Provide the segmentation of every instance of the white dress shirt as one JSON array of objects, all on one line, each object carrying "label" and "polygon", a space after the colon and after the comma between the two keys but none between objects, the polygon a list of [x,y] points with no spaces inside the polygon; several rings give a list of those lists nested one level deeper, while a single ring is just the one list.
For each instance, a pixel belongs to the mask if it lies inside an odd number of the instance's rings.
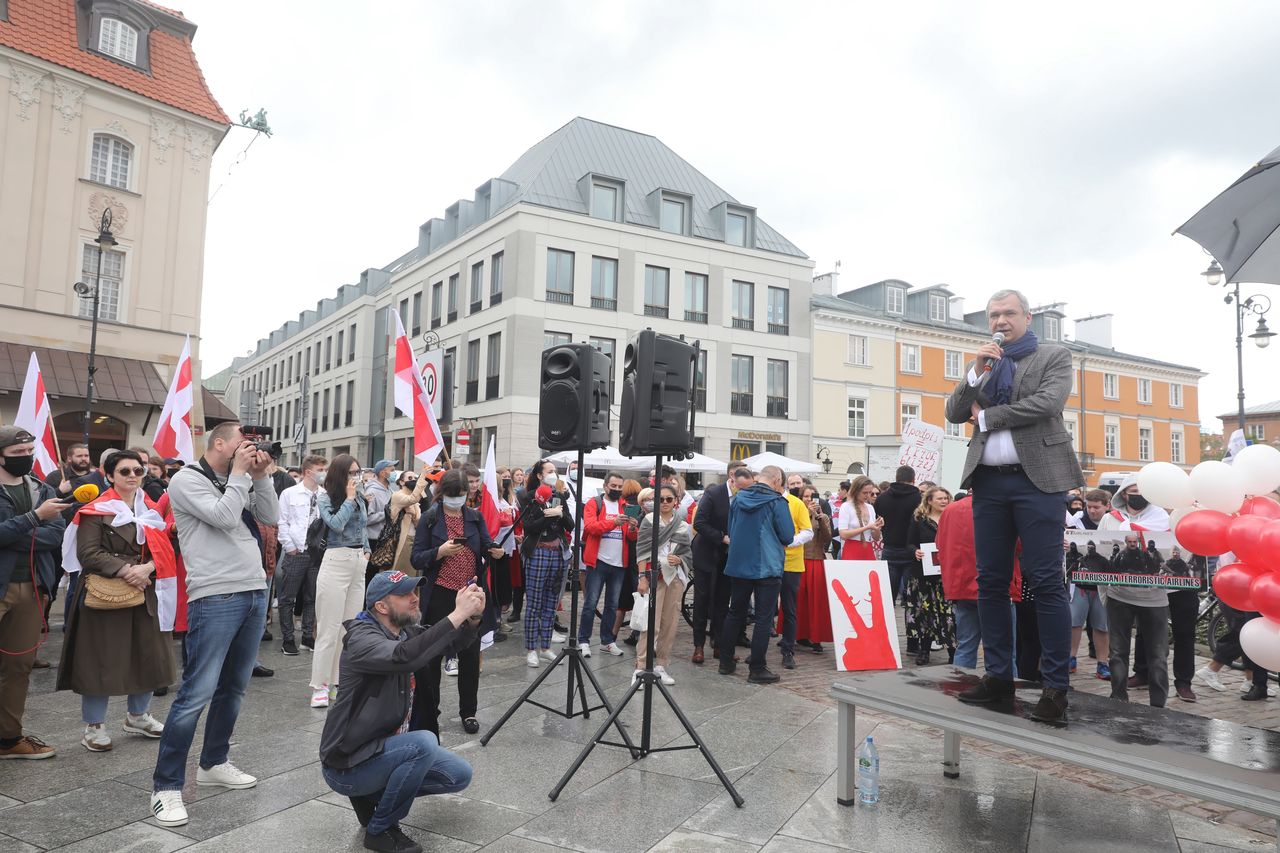
[{"label": "white dress shirt", "polygon": [[[994,430],[987,436],[979,464],[993,466],[1021,464],[1010,429]],[[970,367],[967,379],[970,387],[978,387],[981,381],[974,368]],[[985,422],[985,409],[979,411],[977,422],[979,430],[984,433],[988,432]],[[990,375],[984,373],[984,379]]]}]

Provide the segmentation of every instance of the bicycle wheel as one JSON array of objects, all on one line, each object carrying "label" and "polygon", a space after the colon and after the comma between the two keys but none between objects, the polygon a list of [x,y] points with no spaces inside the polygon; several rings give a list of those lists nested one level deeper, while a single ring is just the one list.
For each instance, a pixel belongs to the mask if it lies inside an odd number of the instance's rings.
[{"label": "bicycle wheel", "polygon": [[688,581],[682,597],[681,609],[681,613],[686,624],[692,627],[693,624],[694,580],[691,576]]},{"label": "bicycle wheel", "polygon": [[[1221,609],[1217,607],[1210,618],[1207,631],[1207,640],[1211,653],[1216,653],[1220,638],[1230,631],[1227,616]],[[1241,665],[1233,661],[1230,665],[1232,669],[1242,669]]]}]

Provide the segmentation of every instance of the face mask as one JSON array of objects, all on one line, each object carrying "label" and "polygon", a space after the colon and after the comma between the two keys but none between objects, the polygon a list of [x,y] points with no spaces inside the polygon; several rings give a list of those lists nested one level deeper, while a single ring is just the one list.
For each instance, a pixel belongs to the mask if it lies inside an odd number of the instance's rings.
[{"label": "face mask", "polygon": [[579,478],[579,473],[576,469],[568,472],[568,477],[570,480],[577,481]]},{"label": "face mask", "polygon": [[620,489],[611,489],[606,492],[607,499],[614,502],[618,501],[621,497],[622,493]]},{"label": "face mask", "polygon": [[558,481],[558,475],[554,474],[545,475],[542,479],[542,483],[550,487],[554,488]]},{"label": "face mask", "polygon": [[389,477],[388,483],[392,485],[397,483],[399,479],[399,472],[393,472]]},{"label": "face mask", "polygon": [[6,472],[13,476],[21,477],[30,474],[33,469],[34,461],[34,455],[7,457],[3,458],[3,467]]},{"label": "face mask", "polygon": [[466,501],[466,495],[462,496],[452,497],[447,496],[442,498],[442,501],[445,507],[449,509],[459,509],[463,507]]},{"label": "face mask", "polygon": [[412,479],[409,479],[402,481],[401,485],[405,489],[411,491],[416,487],[416,480]]},{"label": "face mask", "polygon": [[1148,500],[1143,496],[1136,494],[1132,494],[1127,497],[1127,502],[1130,509],[1140,512],[1146,508],[1149,504]]},{"label": "face mask", "polygon": [[510,478],[504,478],[502,481],[502,488],[506,489],[510,488],[513,484],[513,480]]},{"label": "face mask", "polygon": [[314,481],[318,485],[322,485],[325,479],[326,473],[325,471],[319,471],[313,474]]},{"label": "face mask", "polygon": [[795,497],[799,498],[801,495],[801,488],[789,488],[789,493]]}]

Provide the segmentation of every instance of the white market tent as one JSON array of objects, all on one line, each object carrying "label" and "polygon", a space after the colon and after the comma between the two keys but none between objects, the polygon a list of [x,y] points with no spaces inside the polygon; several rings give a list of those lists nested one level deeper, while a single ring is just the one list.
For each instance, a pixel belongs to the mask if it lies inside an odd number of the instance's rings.
[{"label": "white market tent", "polygon": [[675,461],[664,462],[676,471],[688,473],[715,473],[724,474],[727,463],[699,453],[693,453],[692,458]]},{"label": "white market tent", "polygon": [[786,474],[797,473],[819,473],[823,471],[822,466],[818,464],[789,458],[772,452],[765,452],[742,460],[745,465],[752,471],[758,473],[763,467],[772,465],[781,468]]},{"label": "white market tent", "polygon": [[[647,471],[654,466],[654,458],[650,456],[627,457],[621,454],[615,446],[594,449],[584,455],[584,463],[589,468],[610,468],[631,471]],[[565,466],[577,460],[577,450],[566,450],[546,457],[559,466]]]}]

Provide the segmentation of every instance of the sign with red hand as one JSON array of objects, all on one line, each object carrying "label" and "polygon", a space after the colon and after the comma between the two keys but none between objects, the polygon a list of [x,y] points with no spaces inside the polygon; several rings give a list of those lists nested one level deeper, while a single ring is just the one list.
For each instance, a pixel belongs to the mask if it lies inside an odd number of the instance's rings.
[{"label": "sign with red hand", "polygon": [[851,671],[898,669],[901,665],[896,619],[889,588],[888,564],[882,561],[825,560],[833,634],[836,643],[838,671]]}]

